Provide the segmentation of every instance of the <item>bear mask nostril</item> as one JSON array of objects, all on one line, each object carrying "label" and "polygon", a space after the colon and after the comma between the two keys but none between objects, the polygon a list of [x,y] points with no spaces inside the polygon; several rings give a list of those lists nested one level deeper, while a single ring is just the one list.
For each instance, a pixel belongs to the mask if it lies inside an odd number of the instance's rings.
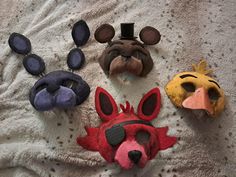
[{"label": "bear mask nostril", "polygon": [[46,89],[49,93],[53,93],[59,89],[61,87],[59,85],[53,84],[49,84]]},{"label": "bear mask nostril", "polygon": [[142,152],[141,152],[137,150],[132,150],[134,151],[130,151],[128,154],[130,160],[136,164],[138,163],[142,156]]}]

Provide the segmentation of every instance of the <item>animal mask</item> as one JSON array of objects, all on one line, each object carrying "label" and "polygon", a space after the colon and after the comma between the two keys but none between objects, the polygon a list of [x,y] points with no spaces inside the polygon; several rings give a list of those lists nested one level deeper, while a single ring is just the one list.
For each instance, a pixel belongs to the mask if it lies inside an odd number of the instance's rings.
[{"label": "animal mask", "polygon": [[224,91],[220,87],[218,83],[212,78],[207,76],[212,70],[206,70],[206,65],[207,67],[206,61],[202,60],[198,65],[193,65],[193,70],[195,71],[189,72],[183,72],[175,75],[173,79],[166,85],[165,90],[168,96],[171,100],[173,104],[177,106],[194,110],[205,110],[210,116],[215,117],[224,109],[225,101]]},{"label": "animal mask", "polygon": [[115,34],[115,30],[112,26],[108,24],[104,24],[99,27],[95,32],[95,38],[98,42],[103,43],[108,43],[108,45],[99,58],[99,63],[105,74],[110,75],[121,73],[126,71],[135,75],[140,76],[146,76],[150,72],[153,67],[153,61],[148,50],[145,47],[145,45],[152,45],[156,44],[160,41],[161,37],[159,31],[152,27],[148,26],[145,27],[140,31],[139,36],[142,42],[139,42],[134,35],[134,23],[121,23],[121,35],[119,40],[111,41]]},{"label": "animal mask", "polygon": [[130,106],[129,102],[126,102],[126,106],[119,105],[123,112],[119,113],[118,111],[118,107],[111,95],[102,88],[98,87],[95,94],[95,102],[96,110],[103,122],[98,128],[89,127],[85,127],[87,134],[85,137],[77,137],[77,143],[84,148],[93,151],[98,151],[104,159],[110,163],[116,162],[125,169],[129,169],[136,165],[139,167],[143,168],[149,160],[153,159],[158,152],[158,151],[166,149],[172,146],[176,143],[176,138],[167,135],[168,127],[155,128],[150,122],[153,119],[158,115],[161,103],[160,92],[158,88],[153,89],[143,96],[138,106],[137,114],[134,113],[134,109]]},{"label": "animal mask", "polygon": [[[41,111],[46,111],[51,109],[55,107],[64,108],[69,108],[80,104],[84,102],[89,95],[90,91],[89,85],[78,75],[72,72],[64,71],[60,70],[51,72],[45,75],[44,73],[45,69],[45,64],[43,59],[37,55],[33,54],[30,54],[31,50],[31,44],[30,40],[21,34],[16,33],[12,33],[9,38],[8,42],[11,49],[16,53],[25,55],[23,61],[23,65],[28,72],[33,75],[42,77],[33,85],[30,91],[29,98],[30,102],[36,110]],[[88,41],[90,34],[89,29],[85,21],[81,20],[74,24],[72,31],[72,36],[75,43],[78,47],[84,45]],[[85,61],[85,57],[83,52],[78,48],[73,48],[69,53],[67,57],[67,63],[68,67],[72,70],[80,69]]]}]

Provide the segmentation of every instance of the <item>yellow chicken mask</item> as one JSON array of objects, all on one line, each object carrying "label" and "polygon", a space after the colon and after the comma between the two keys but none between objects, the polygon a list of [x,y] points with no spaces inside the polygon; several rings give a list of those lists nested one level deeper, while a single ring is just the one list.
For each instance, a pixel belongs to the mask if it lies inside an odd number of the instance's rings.
[{"label": "yellow chicken mask", "polygon": [[206,75],[213,71],[206,69],[207,65],[206,61],[202,60],[199,64],[193,66],[193,71],[189,72],[183,72],[175,75],[173,79],[166,85],[165,90],[172,103],[178,107],[188,108],[194,110],[205,110],[211,117],[215,117],[223,111],[225,103],[225,98],[223,89],[221,89],[218,83],[213,79]]}]

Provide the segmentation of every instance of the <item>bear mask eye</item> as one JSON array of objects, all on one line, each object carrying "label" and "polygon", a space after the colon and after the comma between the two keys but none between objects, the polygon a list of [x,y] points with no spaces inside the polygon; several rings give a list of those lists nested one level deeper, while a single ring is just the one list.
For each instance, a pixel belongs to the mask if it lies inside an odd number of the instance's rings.
[{"label": "bear mask eye", "polygon": [[182,83],[181,86],[188,92],[194,92],[196,88],[194,84],[190,82],[185,82],[187,83]]},{"label": "bear mask eye", "polygon": [[210,88],[208,91],[208,95],[211,100],[216,101],[219,99],[220,95],[218,91],[214,88]]},{"label": "bear mask eye", "polygon": [[143,131],[138,131],[135,137],[137,142],[140,144],[144,144],[148,143],[150,138],[150,134],[146,131],[141,130]]}]

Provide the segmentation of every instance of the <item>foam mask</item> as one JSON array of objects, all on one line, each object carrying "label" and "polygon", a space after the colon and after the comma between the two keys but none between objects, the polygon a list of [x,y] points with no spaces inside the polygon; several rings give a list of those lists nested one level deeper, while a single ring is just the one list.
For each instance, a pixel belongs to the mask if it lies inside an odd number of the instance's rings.
[{"label": "foam mask", "polygon": [[117,162],[123,169],[131,169],[134,165],[143,168],[149,160],[153,159],[160,150],[163,150],[173,146],[176,142],[176,138],[167,135],[168,127],[163,127],[157,128],[152,125],[150,121],[154,119],[158,115],[161,105],[160,92],[158,88],[154,88],[144,95],[139,104],[138,107],[137,113],[134,113],[133,107],[126,101],[126,106],[120,105],[122,112],[119,113],[117,104],[110,94],[105,90],[99,87],[97,87],[95,95],[95,102],[96,110],[103,122],[99,127],[86,127],[87,136],[77,138],[77,143],[84,148],[93,151],[98,151],[105,160],[110,163]]},{"label": "foam mask", "polygon": [[174,78],[166,85],[165,90],[172,103],[178,107],[188,108],[194,110],[203,110],[207,112],[209,116],[216,117],[224,108],[225,102],[225,98],[223,89],[218,85],[217,81],[206,75],[213,71],[206,69],[207,65],[206,61],[202,60],[198,65],[193,65],[193,71],[180,73],[174,76]]},{"label": "foam mask", "polygon": [[160,41],[161,37],[159,31],[152,27],[148,26],[145,27],[140,31],[139,36],[142,42],[138,41],[134,35],[134,23],[121,23],[121,34],[120,39],[116,40],[112,40],[115,34],[115,30],[112,26],[108,24],[104,24],[97,28],[95,32],[95,38],[98,42],[103,43],[109,43],[99,58],[99,63],[105,74],[109,75],[120,74],[118,73],[128,72],[138,76],[145,76],[152,70],[153,66],[153,61],[148,50],[144,47],[147,45],[152,45],[156,44]]},{"label": "foam mask", "polygon": [[[84,102],[89,95],[90,91],[89,85],[78,75],[72,72],[60,70],[55,71],[45,74],[45,64],[43,59],[39,56],[35,54],[31,54],[31,43],[29,39],[23,35],[18,33],[12,33],[9,38],[8,42],[11,49],[16,53],[25,55],[23,61],[23,65],[27,72],[35,76],[41,76],[38,80],[30,90],[29,98],[30,102],[35,109],[39,111],[47,111],[53,109],[54,107],[63,108],[68,108],[73,107],[80,104]],[[90,33],[89,29],[85,21],[81,20],[74,24],[72,31],[72,37],[77,47],[83,46],[89,40]],[[67,57],[67,63],[68,67],[72,70],[77,70],[81,68],[85,61],[85,56],[81,49],[77,48],[73,48],[69,53]]]}]

